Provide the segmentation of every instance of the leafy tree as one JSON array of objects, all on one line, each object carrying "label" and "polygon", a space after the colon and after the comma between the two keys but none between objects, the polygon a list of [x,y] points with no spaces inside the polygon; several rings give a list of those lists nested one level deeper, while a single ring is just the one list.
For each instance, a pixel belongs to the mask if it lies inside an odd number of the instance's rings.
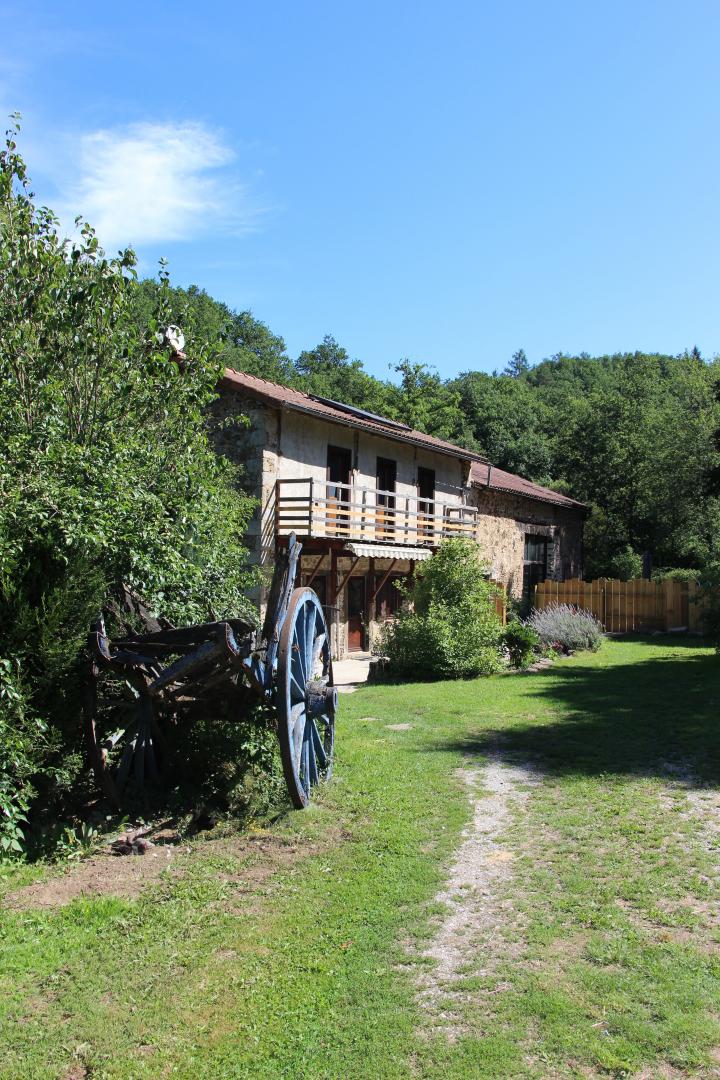
[{"label": "leafy tree", "polygon": [[346,350],[330,335],[326,335],[321,343],[312,350],[303,351],[294,365],[302,387],[306,392],[366,409],[391,418],[395,417],[395,406],[389,384],[376,379],[364,371],[361,361],[350,358]]},{"label": "leafy tree", "polygon": [[544,429],[546,419],[537,394],[525,381],[507,376],[493,376],[480,372],[469,372],[450,383],[460,396],[460,406],[471,441],[484,455],[498,467],[521,473],[537,481],[546,481],[551,475],[551,452],[550,441]]},{"label": "leafy tree", "polygon": [[530,369],[530,365],[524,350],[521,349],[514,353],[510,361],[504,370],[503,374],[514,378],[518,378],[522,377],[528,373]]},{"label": "leafy tree", "polygon": [[[49,731],[48,746],[61,746],[67,762],[78,752],[78,681],[73,668],[89,622],[112,586],[122,580],[137,588],[155,608],[177,622],[204,619],[210,606],[222,614],[249,610],[243,593],[253,578],[241,540],[253,504],[239,491],[233,467],[214,453],[205,419],[222,368],[216,354],[199,339],[189,338],[189,361],[173,355],[157,341],[175,299],[164,272],[157,290],[158,315],[142,335],[137,332],[137,289],[132,251],[108,259],[90,226],[80,221],[78,238],[72,245],[62,239],[51,211],[35,203],[24,162],[16,147],[17,125],[9,131],[0,158],[0,612],[0,655],[10,666],[24,700],[13,702],[16,717],[37,717]],[[21,761],[13,768],[18,779],[24,768]]]},{"label": "leafy tree", "polygon": [[400,385],[393,388],[394,406],[395,415],[411,427],[443,439],[459,441],[463,436],[464,426],[459,392],[451,385],[446,383],[425,364],[412,362],[406,357],[394,369],[400,376]]}]

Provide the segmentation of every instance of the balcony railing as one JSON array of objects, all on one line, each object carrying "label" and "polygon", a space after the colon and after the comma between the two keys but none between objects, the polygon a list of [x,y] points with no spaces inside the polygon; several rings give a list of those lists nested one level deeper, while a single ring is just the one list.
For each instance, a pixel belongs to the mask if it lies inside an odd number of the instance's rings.
[{"label": "balcony railing", "polygon": [[443,539],[460,536],[476,537],[478,511],[475,507],[409,494],[371,489],[310,478],[278,480],[276,490],[275,525],[277,536],[288,536],[292,531],[303,537],[357,540],[408,546],[435,546]]}]

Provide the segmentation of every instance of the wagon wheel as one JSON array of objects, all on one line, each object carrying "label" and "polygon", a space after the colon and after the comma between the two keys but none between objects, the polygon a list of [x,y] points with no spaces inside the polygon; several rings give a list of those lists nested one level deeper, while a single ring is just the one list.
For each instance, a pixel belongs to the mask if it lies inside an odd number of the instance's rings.
[{"label": "wagon wheel", "polygon": [[112,699],[100,694],[99,672],[97,666],[91,661],[85,692],[84,713],[85,736],[90,760],[98,785],[117,808],[121,807],[126,787],[132,783],[137,789],[160,780],[167,755],[167,745],[158,721],[153,701],[141,685],[133,686],[129,681],[125,683],[125,697]]},{"label": "wagon wheel", "polygon": [[337,691],[333,685],[329,637],[322,607],[315,592],[308,588],[299,588],[293,592],[281,633],[278,657],[276,703],[279,739],[284,773],[291,799],[295,807],[302,808],[308,805],[312,788],[319,780],[328,778],[332,768],[335,711],[337,707]]}]

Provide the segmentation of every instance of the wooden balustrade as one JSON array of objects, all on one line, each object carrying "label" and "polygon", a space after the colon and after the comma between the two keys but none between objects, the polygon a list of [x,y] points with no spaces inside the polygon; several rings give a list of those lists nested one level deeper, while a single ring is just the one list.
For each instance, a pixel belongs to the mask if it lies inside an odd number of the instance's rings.
[{"label": "wooden balustrade", "polygon": [[334,482],[304,478],[278,480],[276,491],[275,522],[277,536],[286,536],[294,531],[300,536],[319,538],[323,537],[411,546],[435,546],[443,539],[458,536],[476,537],[478,509],[458,502],[444,502],[436,498],[431,502],[416,495],[365,488]]}]

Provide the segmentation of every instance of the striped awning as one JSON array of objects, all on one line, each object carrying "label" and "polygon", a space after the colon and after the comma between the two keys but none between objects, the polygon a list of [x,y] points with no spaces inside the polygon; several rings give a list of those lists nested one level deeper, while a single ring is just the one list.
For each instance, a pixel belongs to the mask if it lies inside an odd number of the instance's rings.
[{"label": "striped awning", "polygon": [[392,546],[378,543],[374,544],[350,542],[346,546],[345,550],[349,553],[359,557],[372,557],[398,560],[403,559],[414,561],[422,561],[431,558],[433,551],[427,548],[419,547]]}]

